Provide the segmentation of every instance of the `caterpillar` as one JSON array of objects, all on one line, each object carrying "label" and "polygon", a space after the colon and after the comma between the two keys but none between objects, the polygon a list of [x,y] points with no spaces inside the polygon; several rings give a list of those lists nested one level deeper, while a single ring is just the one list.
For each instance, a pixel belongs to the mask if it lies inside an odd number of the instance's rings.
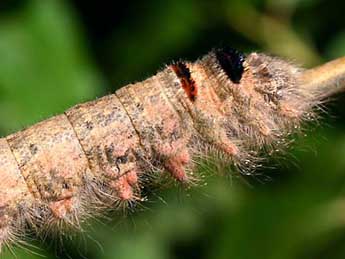
[{"label": "caterpillar", "polygon": [[133,205],[143,200],[141,193],[154,177],[169,177],[187,186],[198,180],[198,176],[194,173],[198,158],[206,157],[212,153],[216,153],[229,162],[242,173],[250,173],[258,162],[262,150],[273,150],[288,144],[288,136],[300,129],[302,123],[317,118],[314,111],[320,102],[321,95],[315,91],[301,87],[302,69],[295,65],[282,59],[255,52],[245,55],[229,47],[212,50],[196,62],[179,61],[166,66],[162,71],[144,81],[128,85],[107,96],[72,107],[62,114],[48,119],[23,130],[0,139],[0,247],[20,242],[30,230],[40,235],[66,228],[78,228],[82,222],[108,208]]}]

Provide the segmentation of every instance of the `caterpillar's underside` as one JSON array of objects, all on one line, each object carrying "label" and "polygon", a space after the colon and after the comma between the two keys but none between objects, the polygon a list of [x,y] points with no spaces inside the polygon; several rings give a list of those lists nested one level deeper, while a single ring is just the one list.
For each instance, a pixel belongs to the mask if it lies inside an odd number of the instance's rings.
[{"label": "caterpillar's underside", "polygon": [[246,57],[234,50],[227,48],[214,51],[194,63],[178,62],[168,66],[156,75],[142,82],[125,86],[111,95],[73,107],[66,112],[21,131],[0,139],[0,246],[18,240],[28,228],[37,232],[59,229],[64,226],[78,227],[80,222],[104,209],[141,201],[141,188],[150,182],[152,173],[163,175],[169,174],[177,181],[188,184],[199,178],[193,172],[195,158],[207,156],[211,150],[217,152],[242,171],[250,171],[258,153],[264,147],[273,147],[284,142],[287,136],[297,128],[303,120],[313,118],[312,108],[317,102],[310,93],[299,87],[299,77],[301,70],[288,62],[262,54],[252,53]]}]

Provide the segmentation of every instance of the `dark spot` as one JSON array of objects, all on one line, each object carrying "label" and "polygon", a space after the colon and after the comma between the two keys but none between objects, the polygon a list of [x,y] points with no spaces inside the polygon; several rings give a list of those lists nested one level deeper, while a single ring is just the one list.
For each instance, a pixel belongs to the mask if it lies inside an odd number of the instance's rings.
[{"label": "dark spot", "polygon": [[117,157],[116,162],[121,164],[129,162],[128,161],[128,156],[130,152],[130,149],[128,149],[123,156],[121,156]]},{"label": "dark spot", "polygon": [[181,84],[189,99],[194,102],[196,98],[197,94],[197,89],[198,91],[196,84],[191,75],[190,69],[187,66],[184,62],[178,62],[174,64],[169,67],[174,71],[176,75],[179,79]]},{"label": "dark spot", "polygon": [[170,138],[174,141],[176,141],[179,137],[180,139],[180,135],[181,135],[177,128],[176,127],[170,135]]},{"label": "dark spot", "polygon": [[133,154],[129,154],[128,159],[129,162],[134,162],[135,160],[135,156]]},{"label": "dark spot", "polygon": [[34,155],[37,153],[38,149],[38,147],[34,144],[30,144],[29,147],[31,154]]},{"label": "dark spot", "polygon": [[141,113],[144,109],[144,108],[142,104],[141,103],[137,103],[136,106],[136,107]]},{"label": "dark spot", "polygon": [[102,126],[106,127],[107,126],[113,122],[114,120],[115,117],[116,119],[116,111],[113,111],[109,114],[108,114],[103,117]]},{"label": "dark spot", "polygon": [[88,121],[86,121],[86,127],[88,130],[92,130],[93,129],[93,125],[92,122]]},{"label": "dark spot", "polygon": [[225,48],[217,49],[215,51],[215,55],[219,64],[230,80],[234,83],[239,83],[242,77],[243,71],[244,73],[244,68],[243,64],[245,60],[245,58],[244,54],[232,48],[228,47],[223,47]]},{"label": "dark spot", "polygon": [[[160,136],[161,135],[165,132],[164,131],[163,125],[159,125],[155,125],[156,130]],[[160,123],[162,124],[162,122]]]},{"label": "dark spot", "polygon": [[127,163],[128,160],[127,155],[123,155],[125,156],[121,156],[116,159],[116,162],[122,164]]},{"label": "dark spot", "polygon": [[65,182],[63,183],[62,184],[62,188],[65,189],[69,189],[70,187],[69,183]]},{"label": "dark spot", "polygon": [[156,95],[153,95],[149,96],[149,98],[152,103],[156,103],[157,102],[159,97]]},{"label": "dark spot", "polygon": [[109,147],[105,147],[105,153],[107,160],[110,164],[114,164],[115,162],[113,154],[113,147],[112,145]]}]

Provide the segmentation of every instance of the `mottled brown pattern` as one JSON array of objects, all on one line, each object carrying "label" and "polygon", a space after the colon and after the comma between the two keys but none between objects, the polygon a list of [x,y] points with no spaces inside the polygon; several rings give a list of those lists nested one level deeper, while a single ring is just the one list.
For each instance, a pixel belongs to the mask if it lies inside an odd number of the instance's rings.
[{"label": "mottled brown pattern", "polygon": [[114,187],[114,191],[116,191],[120,199],[134,199],[134,192],[138,185],[137,179],[139,173],[143,171],[140,167],[136,154],[142,153],[138,135],[132,126],[131,122],[116,95],[109,95],[95,101],[75,106],[67,111],[66,114],[74,128],[80,142],[88,159],[90,167],[94,175],[100,182],[103,181],[109,182],[109,185]]},{"label": "mottled brown pattern", "polygon": [[80,221],[94,215],[104,208],[114,208],[131,205],[136,201],[142,201],[141,191],[144,184],[149,184],[153,172],[164,177],[169,174],[180,183],[189,184],[199,177],[192,172],[195,166],[194,159],[214,151],[230,161],[241,171],[248,173],[255,167],[256,156],[263,146],[274,147],[284,142],[285,137],[299,127],[302,120],[314,118],[310,108],[317,103],[305,89],[300,88],[298,78],[301,70],[287,62],[261,54],[253,53],[248,56],[244,64],[244,72],[239,83],[232,83],[218,64],[214,52],[193,63],[184,63],[190,73],[190,78],[198,87],[197,98],[190,98],[181,84],[181,79],[170,66],[145,81],[125,86],[111,95],[73,107],[63,114],[44,121],[0,140],[0,244],[13,240],[16,234],[25,232],[25,225],[33,226],[37,229],[49,230],[62,224],[67,225],[78,226]]},{"label": "mottled brown pattern", "polygon": [[32,203],[32,198],[31,194],[28,190],[28,187],[17,165],[17,163],[7,143],[6,139],[2,138],[0,141],[0,174],[1,178],[0,185],[0,239],[5,241],[9,240],[14,239],[17,232],[17,228],[22,226],[20,220],[18,217],[18,206]]},{"label": "mottled brown pattern", "polygon": [[[20,132],[8,136],[7,140],[17,162],[22,175],[28,187],[28,191],[35,199],[36,206],[47,206],[51,208],[52,214],[60,218],[64,218],[67,213],[71,213],[78,209],[77,204],[74,206],[70,206],[71,199],[80,195],[80,190],[83,185],[83,177],[89,173],[88,164],[86,157],[76,137],[73,129],[65,115],[60,115],[40,123]],[[64,207],[62,201],[66,201],[66,206]]]}]

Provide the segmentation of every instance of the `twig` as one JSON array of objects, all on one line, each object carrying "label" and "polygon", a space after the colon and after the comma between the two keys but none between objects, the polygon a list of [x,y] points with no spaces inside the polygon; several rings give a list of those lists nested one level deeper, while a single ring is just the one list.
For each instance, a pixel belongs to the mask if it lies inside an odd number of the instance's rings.
[{"label": "twig", "polygon": [[339,93],[345,91],[345,57],[342,57],[312,69],[307,70],[302,74],[301,79],[302,83],[302,87],[304,87],[310,91],[315,90],[318,94],[317,99],[323,99]]}]

